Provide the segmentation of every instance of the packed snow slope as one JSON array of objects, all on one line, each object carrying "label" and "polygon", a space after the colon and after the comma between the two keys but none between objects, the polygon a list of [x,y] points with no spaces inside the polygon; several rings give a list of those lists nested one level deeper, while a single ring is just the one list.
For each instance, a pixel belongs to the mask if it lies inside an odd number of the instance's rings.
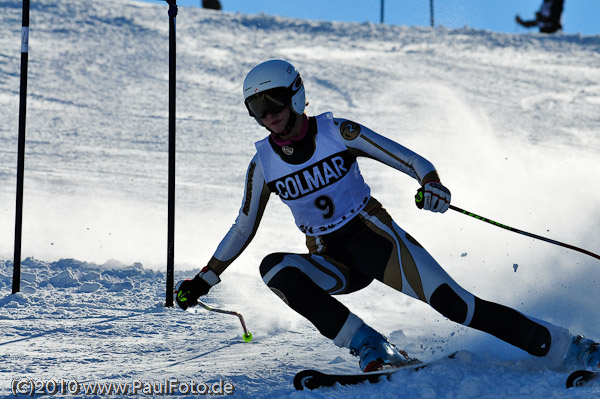
[{"label": "packed snow slope", "polygon": [[[206,300],[209,304],[241,312],[254,336],[253,343],[243,343],[238,318],[197,309],[186,312],[164,308],[167,218],[168,22],[167,5],[118,0],[39,0],[32,2],[30,43],[23,243],[22,292],[11,296],[19,95],[21,1],[0,0],[0,260],[0,395],[11,395],[11,381],[21,378],[113,382],[158,382],[165,378],[212,383],[222,380],[235,385],[235,397],[345,398],[350,397],[453,398],[597,398],[600,388],[565,391],[565,373],[546,370],[539,362],[489,336],[449,322],[427,306],[379,284],[339,299],[398,345],[424,361],[461,349],[458,358],[408,377],[399,374],[388,383],[296,393],[290,383],[295,372],[306,367],[339,371],[357,371],[357,360],[318,334],[310,324],[292,312],[261,282],[257,266],[265,255],[278,251],[305,252],[303,236],[296,230],[290,212],[273,195],[253,243],[225,274]],[[453,204],[507,225],[600,253],[600,36],[502,34],[477,30],[321,22],[180,8],[177,18],[177,164],[176,279],[190,277],[207,262],[235,218],[243,198],[243,180],[256,142],[267,133],[248,116],[242,101],[242,80],[253,65],[273,57],[294,62],[304,76],[310,115],[328,112],[362,123],[430,159],[453,194]],[[600,338],[600,262],[586,255],[512,233],[451,211],[441,215],[417,210],[412,197],[419,185],[405,175],[368,159],[358,161],[373,193],[401,225],[423,244],[457,281],[478,296],[507,305],[596,339]]]}]

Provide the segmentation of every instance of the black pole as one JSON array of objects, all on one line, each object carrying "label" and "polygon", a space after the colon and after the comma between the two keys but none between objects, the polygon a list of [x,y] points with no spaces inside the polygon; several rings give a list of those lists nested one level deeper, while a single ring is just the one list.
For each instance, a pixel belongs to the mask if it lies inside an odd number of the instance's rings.
[{"label": "black pole", "polygon": [[381,0],[380,15],[380,23],[384,24],[384,0]]},{"label": "black pole", "polygon": [[17,181],[16,204],[15,229],[14,261],[13,270],[13,278],[12,293],[14,294],[20,291],[21,242],[22,238],[22,224],[23,202],[25,147],[26,105],[27,89],[28,59],[29,27],[30,0],[23,0],[22,22],[21,43],[21,69],[20,92],[19,124],[18,147]]},{"label": "black pole", "polygon": [[168,188],[168,232],[167,267],[166,290],[166,301],[165,306],[169,307],[173,307],[174,275],[174,250],[175,228],[175,186],[176,136],[175,130],[176,114],[176,34],[175,23],[178,10],[176,4],[176,0],[167,0],[169,7],[168,11],[170,24],[169,37],[169,155]]},{"label": "black pole", "polygon": [[430,0],[430,23],[431,27],[433,27],[435,26],[434,19],[434,0]]},{"label": "black pole", "polygon": [[[600,260],[600,255],[596,254],[584,249],[568,244],[551,239],[521,230],[503,224],[492,220],[455,206],[449,204],[449,209],[485,222],[512,232],[527,236],[536,239],[580,252]],[[420,209],[422,209],[424,205],[424,188],[419,188],[415,197],[416,206]]]},{"label": "black pole", "polygon": [[600,260],[600,256],[587,250],[568,244],[544,237],[508,226],[494,221],[486,218],[452,205],[448,208],[455,211],[472,217],[496,226],[510,231],[543,241],[580,252]]}]

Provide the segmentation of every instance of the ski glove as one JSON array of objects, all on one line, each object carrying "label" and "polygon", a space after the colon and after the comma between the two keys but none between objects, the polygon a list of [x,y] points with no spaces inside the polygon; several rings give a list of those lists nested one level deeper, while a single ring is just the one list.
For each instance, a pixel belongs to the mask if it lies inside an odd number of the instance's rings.
[{"label": "ski glove", "polygon": [[210,288],[220,282],[219,276],[207,266],[192,279],[186,279],[179,284],[176,295],[176,301],[181,309],[185,310],[189,307],[197,306],[198,298],[205,295],[209,292]]},{"label": "ski glove", "polygon": [[415,196],[416,205],[420,209],[429,210],[433,212],[439,212],[443,213],[447,211],[450,205],[451,198],[451,194],[449,190],[439,182],[431,182],[424,185],[417,192]]}]

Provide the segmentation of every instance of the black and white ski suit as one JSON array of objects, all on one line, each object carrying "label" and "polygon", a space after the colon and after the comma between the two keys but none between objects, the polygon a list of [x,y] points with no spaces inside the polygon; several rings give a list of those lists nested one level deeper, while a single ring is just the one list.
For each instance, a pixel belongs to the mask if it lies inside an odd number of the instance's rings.
[{"label": "black and white ski suit", "polygon": [[280,252],[267,255],[259,267],[264,281],[287,305],[306,318],[325,336],[333,340],[338,346],[347,347],[353,334],[363,321],[332,295],[351,293],[366,287],[375,279],[403,293],[427,303],[446,317],[458,323],[489,333],[538,357],[547,356],[550,365],[561,361],[570,336],[567,330],[527,316],[513,309],[478,298],[458,285],[422,246],[396,223],[376,199],[371,196],[358,167],[357,157],[366,157],[377,160],[414,178],[420,185],[440,179],[432,163],[423,157],[359,124],[348,120],[333,118],[331,113],[308,118],[308,132],[300,142],[281,147],[269,137],[257,143],[257,154],[253,157],[247,172],[244,200],[236,221],[220,244],[208,266],[218,274],[222,273],[246,247],[254,237],[270,194],[275,193],[291,209],[298,227],[306,236],[307,254]]}]

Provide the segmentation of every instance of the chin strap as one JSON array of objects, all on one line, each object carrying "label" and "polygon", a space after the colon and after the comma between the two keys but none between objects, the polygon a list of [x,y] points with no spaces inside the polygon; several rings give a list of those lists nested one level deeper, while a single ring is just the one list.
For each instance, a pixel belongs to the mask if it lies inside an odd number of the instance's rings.
[{"label": "chin strap", "polygon": [[291,127],[289,121],[288,124],[283,132],[278,134],[271,131],[271,137],[276,144],[280,146],[287,146],[300,141],[306,136],[308,129],[308,117],[304,114],[300,115],[303,119],[302,122],[301,131],[299,135],[292,140],[283,140],[279,137],[288,134],[295,123],[297,116],[298,115],[294,113],[290,120],[294,119],[291,124]]},{"label": "chin strap", "polygon": [[278,142],[278,136],[283,136],[288,134],[293,127],[295,123],[297,118],[297,114],[290,108],[290,117],[286,126],[283,132],[279,133],[276,133],[272,131],[272,130],[265,126],[265,128],[269,131],[276,142]]}]

